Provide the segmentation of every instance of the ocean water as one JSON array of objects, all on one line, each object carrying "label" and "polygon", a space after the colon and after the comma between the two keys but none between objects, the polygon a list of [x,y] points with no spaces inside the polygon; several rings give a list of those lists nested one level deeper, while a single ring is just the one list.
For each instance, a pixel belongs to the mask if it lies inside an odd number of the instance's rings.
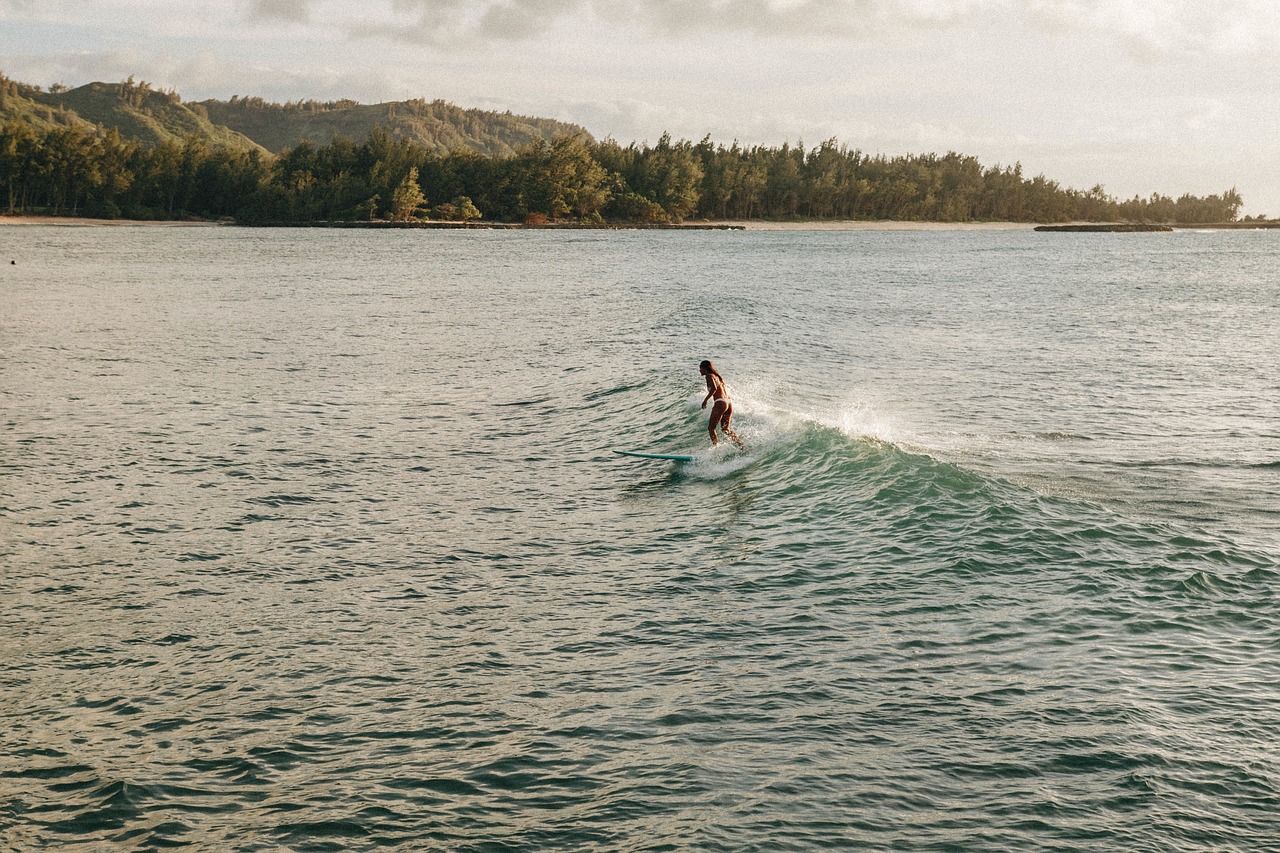
[{"label": "ocean water", "polygon": [[[1280,850],[1280,232],[1067,235],[1024,232],[415,232],[0,227],[0,850],[588,851],[989,850]],[[710,357],[729,381],[746,450],[709,447],[697,363]],[[689,465],[623,459],[612,449],[695,453]]]}]

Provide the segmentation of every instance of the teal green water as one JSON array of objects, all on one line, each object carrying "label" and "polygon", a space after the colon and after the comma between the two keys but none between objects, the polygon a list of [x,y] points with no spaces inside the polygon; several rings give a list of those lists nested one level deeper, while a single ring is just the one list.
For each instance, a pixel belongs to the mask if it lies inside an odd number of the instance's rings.
[{"label": "teal green water", "polygon": [[[51,228],[0,228],[0,655],[0,847],[5,849],[392,850],[1263,850],[1280,840],[1280,600],[1280,285],[1280,234],[1050,235],[1030,233],[327,232],[319,230]],[[708,447],[697,362],[710,357],[729,380],[746,453]],[[695,454],[689,465],[622,458],[613,448]]]}]

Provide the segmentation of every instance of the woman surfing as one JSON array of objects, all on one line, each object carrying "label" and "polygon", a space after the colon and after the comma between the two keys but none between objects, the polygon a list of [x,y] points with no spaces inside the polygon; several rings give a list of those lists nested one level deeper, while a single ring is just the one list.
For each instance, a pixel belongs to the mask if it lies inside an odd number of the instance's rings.
[{"label": "woman surfing", "polygon": [[723,434],[727,436],[740,448],[745,449],[745,445],[731,428],[730,423],[733,409],[724,379],[709,360],[703,360],[699,366],[699,371],[704,376],[707,387],[707,394],[700,407],[706,409],[708,402],[712,403],[708,428],[713,446],[718,446],[717,425]]}]

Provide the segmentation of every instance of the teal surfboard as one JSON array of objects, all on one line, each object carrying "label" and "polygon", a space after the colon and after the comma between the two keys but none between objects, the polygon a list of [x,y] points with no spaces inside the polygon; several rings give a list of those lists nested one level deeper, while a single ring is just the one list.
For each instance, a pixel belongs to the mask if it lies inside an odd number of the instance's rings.
[{"label": "teal surfboard", "polygon": [[639,458],[683,462],[685,463],[693,461],[695,457],[691,455],[675,454],[661,454],[632,451],[614,450],[613,452],[621,455]]}]

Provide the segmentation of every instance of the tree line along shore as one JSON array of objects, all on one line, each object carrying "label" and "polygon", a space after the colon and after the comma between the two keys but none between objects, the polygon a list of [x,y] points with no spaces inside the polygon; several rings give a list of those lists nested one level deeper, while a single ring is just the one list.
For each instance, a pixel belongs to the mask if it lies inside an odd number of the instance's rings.
[{"label": "tree line along shore", "polygon": [[1243,200],[1234,189],[1210,196],[1111,198],[1100,185],[1086,191],[1067,188],[1041,175],[1027,177],[1020,166],[983,166],[976,157],[961,154],[871,155],[829,139],[819,145],[742,146],[660,138],[655,145],[593,140],[583,132],[533,139],[508,153],[488,154],[459,146],[444,152],[377,127],[361,141],[339,137],[323,145],[304,141],[275,153],[209,141],[195,134],[151,144],[125,136],[116,128],[82,122],[42,125],[11,115],[0,127],[0,205],[11,214],[146,220],[220,219],[253,225],[419,221],[668,225],[691,220],[888,220],[953,223],[996,221],[1035,223],[1089,222],[1190,224],[1236,222]]}]

